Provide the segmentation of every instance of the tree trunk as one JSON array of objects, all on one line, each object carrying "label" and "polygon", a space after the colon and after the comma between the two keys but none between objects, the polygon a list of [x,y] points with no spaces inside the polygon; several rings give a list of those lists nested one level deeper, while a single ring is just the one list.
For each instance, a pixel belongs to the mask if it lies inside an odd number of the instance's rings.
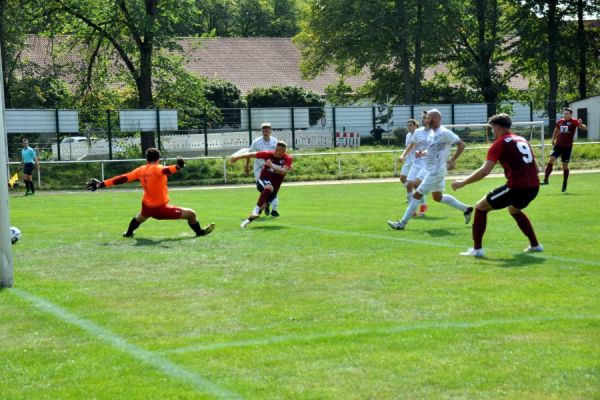
[{"label": "tree trunk", "polygon": [[422,41],[423,11],[423,0],[417,0],[416,5],[417,5],[416,18],[416,32],[414,45],[415,47],[415,57],[414,61],[415,65],[414,76],[413,99],[413,104],[420,104],[421,88],[422,62]]},{"label": "tree trunk", "polygon": [[587,97],[587,81],[586,77],[587,73],[586,56],[586,48],[587,44],[586,41],[586,35],[583,18],[583,12],[584,4],[583,0],[578,0],[577,5],[578,28],[577,33],[577,41],[579,49],[579,96],[581,100]]},{"label": "tree trunk", "polygon": [[478,44],[477,48],[478,56],[479,79],[481,91],[487,106],[487,116],[490,117],[496,113],[496,103],[498,95],[493,83],[492,74],[496,66],[492,64],[493,44],[489,44],[486,38],[487,26],[487,18],[486,13],[487,1],[476,1],[478,25]]},{"label": "tree trunk", "polygon": [[557,106],[556,102],[558,87],[558,70],[556,52],[557,52],[558,24],[556,10],[557,12],[557,0],[548,1],[547,28],[547,51],[549,87],[549,92],[547,110],[550,130],[552,130],[556,124],[556,120]]},{"label": "tree trunk", "polygon": [[[144,43],[140,46],[140,75],[136,81],[136,83],[139,95],[139,102],[140,108],[145,109],[154,108],[152,89],[152,43]],[[141,133],[141,146],[142,154],[144,155],[147,149],[152,147],[156,147],[155,137],[154,132],[150,131]]]},{"label": "tree trunk", "polygon": [[413,88],[411,76],[410,59],[407,49],[407,45],[405,40],[402,40],[402,65],[402,73],[404,89],[404,97],[403,104],[413,104],[413,99],[412,90]]}]

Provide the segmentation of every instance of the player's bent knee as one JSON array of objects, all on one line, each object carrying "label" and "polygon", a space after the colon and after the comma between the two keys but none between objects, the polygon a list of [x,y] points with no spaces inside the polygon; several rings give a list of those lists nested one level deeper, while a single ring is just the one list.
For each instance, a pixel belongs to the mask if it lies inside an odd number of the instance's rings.
[{"label": "player's bent knee", "polygon": [[187,208],[183,208],[182,211],[181,218],[186,219],[189,221],[195,221],[197,216],[194,210]]}]

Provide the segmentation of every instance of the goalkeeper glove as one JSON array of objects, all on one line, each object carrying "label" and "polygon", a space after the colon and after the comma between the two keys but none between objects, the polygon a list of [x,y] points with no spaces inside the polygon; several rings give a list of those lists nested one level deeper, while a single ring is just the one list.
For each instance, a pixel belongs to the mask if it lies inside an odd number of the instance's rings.
[{"label": "goalkeeper glove", "polygon": [[99,188],[104,188],[105,186],[104,182],[98,180],[94,178],[92,178],[86,185],[86,189],[90,191],[95,191]]},{"label": "goalkeeper glove", "polygon": [[185,160],[180,157],[177,157],[176,166],[178,170],[184,168],[185,164]]}]

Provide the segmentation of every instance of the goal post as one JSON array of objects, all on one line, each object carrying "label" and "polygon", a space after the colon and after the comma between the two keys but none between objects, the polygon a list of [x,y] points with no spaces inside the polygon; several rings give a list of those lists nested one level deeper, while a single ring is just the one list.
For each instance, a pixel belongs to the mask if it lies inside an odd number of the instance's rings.
[{"label": "goal post", "polygon": [[[524,137],[530,142],[540,166],[545,166],[545,127],[543,121],[531,121],[527,122],[513,122],[510,131]],[[457,134],[465,143],[469,144],[490,145],[494,140],[493,134],[490,126],[486,123],[480,124],[461,124],[443,125]]]},{"label": "goal post", "polygon": [[0,287],[13,287],[13,268],[12,245],[9,231],[10,229],[10,219],[8,199],[8,171],[7,164],[8,160],[7,133],[5,123],[5,112],[4,95],[3,78],[1,58],[0,59]]}]

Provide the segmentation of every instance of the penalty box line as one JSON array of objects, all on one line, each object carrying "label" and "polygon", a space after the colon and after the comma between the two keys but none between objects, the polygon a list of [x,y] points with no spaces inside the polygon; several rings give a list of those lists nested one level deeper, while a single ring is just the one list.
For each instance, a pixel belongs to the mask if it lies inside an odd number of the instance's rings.
[{"label": "penalty box line", "polygon": [[385,328],[368,328],[312,334],[305,334],[274,336],[262,339],[252,339],[209,344],[201,344],[169,350],[161,351],[160,354],[182,354],[196,352],[206,352],[234,348],[257,347],[298,342],[310,342],[322,340],[339,339],[361,336],[382,335],[392,335],[424,330],[476,329],[494,326],[512,325],[526,323],[543,323],[561,321],[600,321],[600,315],[565,315],[563,316],[553,316],[525,317],[509,319],[495,319],[475,321],[441,322],[425,322]]},{"label": "penalty box line", "polygon": [[207,393],[220,399],[243,399],[240,395],[215,384],[205,378],[174,363],[157,353],[142,348],[130,343],[125,339],[106,329],[86,319],[81,318],[46,299],[31,294],[24,290],[12,287],[9,291],[42,311],[52,315],[62,322],[78,327],[92,336],[130,356],[135,359],[156,369],[168,376],[188,384],[203,393]]}]

